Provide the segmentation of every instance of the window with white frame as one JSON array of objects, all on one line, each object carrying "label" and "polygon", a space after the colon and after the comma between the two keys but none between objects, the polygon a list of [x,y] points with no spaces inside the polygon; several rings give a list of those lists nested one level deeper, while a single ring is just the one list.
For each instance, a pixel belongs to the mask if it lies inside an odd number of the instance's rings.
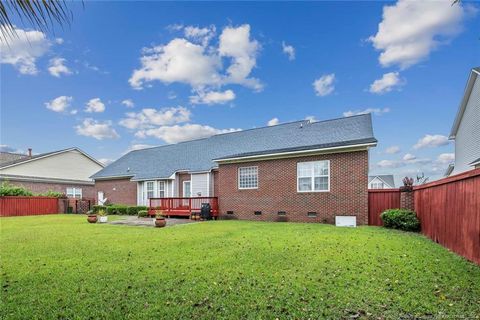
[{"label": "window with white frame", "polygon": [[82,189],[80,188],[68,187],[70,188],[66,188],[66,196],[70,198],[74,198],[81,199],[82,197]]},{"label": "window with white frame", "polygon": [[165,181],[158,181],[158,193],[160,198],[164,198],[166,196]]},{"label": "window with white frame", "polygon": [[238,188],[241,189],[254,189],[258,188],[258,167],[254,166],[250,167],[240,167],[238,170]]},{"label": "window with white frame", "polygon": [[372,182],[371,185],[371,189],[384,189],[384,183],[382,182]]},{"label": "window with white frame", "polygon": [[297,163],[297,192],[322,192],[329,191],[330,179],[330,162],[331,161],[327,160],[320,161],[302,162]]},{"label": "window with white frame", "polygon": [[153,198],[154,196],[154,182],[152,181],[147,181],[146,183],[147,199]]}]

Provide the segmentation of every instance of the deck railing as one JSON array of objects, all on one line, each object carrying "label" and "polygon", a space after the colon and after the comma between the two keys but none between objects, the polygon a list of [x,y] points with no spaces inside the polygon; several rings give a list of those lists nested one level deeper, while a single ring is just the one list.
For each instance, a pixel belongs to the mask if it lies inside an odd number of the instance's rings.
[{"label": "deck railing", "polygon": [[176,197],[174,198],[150,198],[149,215],[155,215],[160,209],[163,213],[163,215],[170,216],[189,216],[193,213],[201,212],[201,207],[204,202],[210,204],[211,210],[211,215],[217,218],[218,214],[218,197]]}]

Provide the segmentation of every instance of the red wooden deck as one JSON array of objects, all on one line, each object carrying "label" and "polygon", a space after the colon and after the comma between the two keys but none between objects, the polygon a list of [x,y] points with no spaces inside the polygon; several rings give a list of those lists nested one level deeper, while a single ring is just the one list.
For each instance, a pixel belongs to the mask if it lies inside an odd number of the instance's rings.
[{"label": "red wooden deck", "polygon": [[161,210],[165,216],[189,216],[193,213],[201,212],[201,205],[204,203],[209,203],[211,207],[212,212],[211,213],[213,217],[218,217],[218,197],[200,197],[182,198],[176,197],[178,198],[150,198],[149,215],[153,216],[159,211]]}]

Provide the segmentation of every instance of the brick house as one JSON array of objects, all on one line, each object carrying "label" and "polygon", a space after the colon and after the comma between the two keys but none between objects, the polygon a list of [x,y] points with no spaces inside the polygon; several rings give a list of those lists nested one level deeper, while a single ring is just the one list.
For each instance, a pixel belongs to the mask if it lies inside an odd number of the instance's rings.
[{"label": "brick house", "polygon": [[263,220],[277,221],[281,218],[290,221],[317,222],[333,223],[336,215],[356,216],[358,224],[367,224],[368,214],[368,150],[376,145],[372,127],[371,116],[368,114],[317,122],[305,120],[271,126],[215,135],[208,138],[140,150],[132,151],[92,176],[99,198],[107,199],[113,203],[148,205],[148,198],[189,197],[218,197],[220,216],[236,219]]},{"label": "brick house", "polygon": [[75,198],[82,198],[95,199],[95,193],[94,183],[90,176],[105,166],[78,148],[73,147],[66,149],[34,155],[31,148],[28,154],[23,154],[4,152],[0,152],[0,182],[6,181],[10,184],[24,187],[34,193],[44,193],[48,191],[53,191],[65,193],[68,197]]}]

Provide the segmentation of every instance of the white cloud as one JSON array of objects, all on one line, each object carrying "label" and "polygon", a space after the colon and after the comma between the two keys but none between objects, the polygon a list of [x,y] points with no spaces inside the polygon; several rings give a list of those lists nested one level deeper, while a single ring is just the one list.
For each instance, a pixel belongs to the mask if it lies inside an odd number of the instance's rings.
[{"label": "white cloud", "polygon": [[135,105],[132,99],[126,99],[121,102],[121,103],[128,108],[133,108]]},{"label": "white cloud", "polygon": [[56,44],[60,45],[64,43],[64,39],[62,38],[56,38],[55,41]]},{"label": "white cloud", "polygon": [[379,116],[385,113],[391,112],[389,108],[368,108],[364,110],[356,110],[354,111],[350,110],[343,113],[344,118],[345,117],[349,117],[351,116],[358,115],[372,113]]},{"label": "white cloud", "polygon": [[216,134],[232,132],[238,131],[241,129],[217,129],[209,126],[196,124],[185,124],[183,125],[165,126],[149,129],[139,131],[135,134],[137,138],[154,137],[160,139],[168,143],[175,143],[197,139],[209,137]]},{"label": "white cloud", "polygon": [[304,119],[309,121],[312,122],[316,122],[320,120],[316,119],[316,117],[312,115],[308,116]]},{"label": "white cloud", "polygon": [[88,113],[94,113],[92,112],[99,113],[106,111],[105,110],[105,104],[102,102],[100,98],[95,98],[91,99],[87,102],[86,107],[84,111]]},{"label": "white cloud", "polygon": [[0,144],[0,152],[6,152],[11,153],[24,154],[25,152],[23,150],[17,149],[8,145],[4,144]]},{"label": "white cloud", "polygon": [[395,154],[399,153],[401,149],[399,148],[401,147],[394,145],[396,146],[391,146],[387,148],[385,152],[388,154]]},{"label": "white cloud", "polygon": [[[244,25],[237,27],[226,27],[222,32],[219,38],[218,48],[208,45],[203,41],[195,43],[183,38],[175,38],[166,44],[144,49],[141,59],[141,68],[134,71],[129,81],[131,86],[135,89],[140,89],[147,83],[157,80],[167,84],[175,82],[188,84],[194,89],[217,88],[227,84],[238,84],[258,90],[262,90],[262,85],[258,79],[249,77],[251,72],[256,65],[256,59],[260,46],[258,42],[250,39],[250,25]],[[184,30],[186,34],[190,39],[199,37],[206,34],[211,35],[205,30],[193,27]],[[229,66],[224,70],[224,61],[229,62]]]},{"label": "white cloud", "polygon": [[404,155],[403,160],[406,161],[412,161],[416,159],[417,157],[415,155],[408,153]]},{"label": "white cloud", "polygon": [[50,101],[45,103],[46,108],[55,112],[65,112],[71,105],[72,100],[73,102],[73,97],[69,96],[60,96]]},{"label": "white cloud", "polygon": [[393,89],[398,88],[404,85],[405,81],[401,79],[398,72],[390,72],[384,74],[381,79],[378,79],[373,82],[370,86],[369,90],[371,93],[380,94],[392,91]]},{"label": "white cloud", "polygon": [[333,74],[327,74],[322,76],[314,81],[313,84],[314,89],[317,96],[326,96],[332,93],[335,89],[334,84],[335,78],[335,74],[331,73]]},{"label": "white cloud", "polygon": [[405,165],[404,163],[400,161],[390,160],[382,160],[377,163],[377,165],[378,167],[383,168],[397,168]]},{"label": "white cloud", "polygon": [[127,153],[131,151],[140,150],[148,148],[155,147],[154,145],[146,144],[132,144],[126,151],[125,153]]},{"label": "white cloud", "polygon": [[67,75],[68,75],[72,74],[71,70],[65,65],[66,59],[57,57],[50,60],[48,70],[51,75],[59,78],[62,74]]},{"label": "white cloud", "polygon": [[467,14],[468,8],[463,4],[452,5],[452,0],[432,1],[400,0],[396,4],[383,7],[383,21],[379,24],[377,34],[369,38],[375,48],[380,51],[379,61],[382,66],[398,65],[402,68],[406,68],[419,62],[428,57],[430,53],[440,45],[447,43],[462,30],[461,22]]},{"label": "white cloud", "polygon": [[417,143],[412,147],[415,149],[419,149],[429,147],[435,147],[447,145],[449,143],[448,138],[448,137],[441,135],[432,135],[426,134],[423,138],[419,139]]},{"label": "white cloud", "polygon": [[87,118],[83,120],[82,124],[75,127],[78,135],[84,135],[82,136],[92,137],[98,140],[118,138],[120,137],[114,128],[112,128],[112,121],[106,121],[102,122],[89,118]]},{"label": "white cloud", "polygon": [[443,153],[439,155],[437,159],[437,162],[441,164],[448,164],[452,163],[455,159],[455,154],[453,153]]},{"label": "white cloud", "polygon": [[70,114],[75,115],[78,113],[78,110],[76,109],[73,110],[72,111],[71,109]]},{"label": "white cloud", "polygon": [[284,42],[282,42],[282,47],[283,53],[287,55],[290,61],[295,60],[295,48],[293,46],[289,45],[288,45]]},{"label": "white cloud", "polygon": [[215,91],[205,92],[201,90],[194,96],[190,96],[190,102],[193,104],[206,104],[210,105],[217,104],[223,104],[232,101],[236,98],[235,94],[232,90],[220,91]]},{"label": "white cloud", "polygon": [[280,123],[278,118],[274,117],[276,118],[273,118],[267,122],[267,125],[270,126],[278,125]]},{"label": "white cloud", "polygon": [[5,64],[9,64],[16,68],[21,74],[36,75],[38,71],[36,64],[37,59],[43,56],[50,48],[51,44],[44,33],[39,31],[29,31],[17,28],[15,28],[16,36],[12,36],[7,43],[6,41],[0,41],[0,63]]},{"label": "white cloud", "polygon": [[132,112],[126,113],[126,118],[120,120],[119,124],[129,129],[140,129],[151,128],[155,126],[166,126],[190,121],[191,112],[187,108],[179,106],[180,107],[175,107],[159,109],[148,108],[142,109],[139,113]]},{"label": "white cloud", "polygon": [[101,158],[97,160],[106,166],[114,162],[115,161],[114,159],[106,158]]},{"label": "white cloud", "polygon": [[213,25],[209,26],[211,27],[205,27],[203,28],[191,26],[186,26],[184,29],[184,33],[185,37],[195,42],[197,42],[203,45],[203,46],[207,46],[210,41],[215,35],[216,31],[216,27]]}]

